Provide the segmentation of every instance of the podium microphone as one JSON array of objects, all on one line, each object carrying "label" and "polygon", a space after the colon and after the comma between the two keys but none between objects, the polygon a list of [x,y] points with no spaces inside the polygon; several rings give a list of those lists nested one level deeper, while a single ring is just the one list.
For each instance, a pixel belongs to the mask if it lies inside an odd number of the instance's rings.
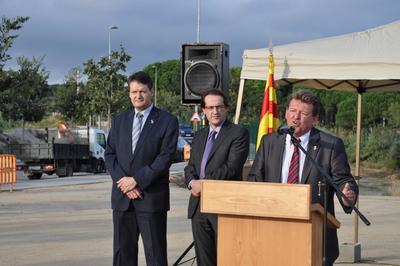
[{"label": "podium microphone", "polygon": [[293,134],[295,130],[294,127],[281,125],[277,130],[278,134],[282,135],[287,134],[291,135]]}]

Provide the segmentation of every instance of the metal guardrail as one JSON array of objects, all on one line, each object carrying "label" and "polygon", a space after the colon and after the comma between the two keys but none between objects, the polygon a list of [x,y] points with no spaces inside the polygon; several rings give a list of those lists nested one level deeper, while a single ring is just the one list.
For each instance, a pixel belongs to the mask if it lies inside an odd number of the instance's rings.
[{"label": "metal guardrail", "polygon": [[11,192],[13,191],[12,187],[16,182],[16,157],[15,155],[1,154],[0,157],[0,193],[2,190],[2,184],[9,184],[9,191]]}]

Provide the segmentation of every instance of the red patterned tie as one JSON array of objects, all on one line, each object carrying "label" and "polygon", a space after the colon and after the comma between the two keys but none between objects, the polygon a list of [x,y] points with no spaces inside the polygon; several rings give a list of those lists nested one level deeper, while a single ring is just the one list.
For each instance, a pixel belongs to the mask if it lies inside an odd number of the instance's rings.
[{"label": "red patterned tie", "polygon": [[299,169],[300,163],[299,165],[300,160],[299,153],[299,148],[296,146],[294,146],[294,149],[291,161],[290,162],[288,178],[287,183],[290,184],[295,184],[300,182],[298,182],[299,178]]}]

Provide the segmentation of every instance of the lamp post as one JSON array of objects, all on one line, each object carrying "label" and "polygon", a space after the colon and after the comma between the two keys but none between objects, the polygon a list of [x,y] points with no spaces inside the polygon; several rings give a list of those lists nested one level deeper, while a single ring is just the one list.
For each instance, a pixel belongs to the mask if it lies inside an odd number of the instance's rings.
[{"label": "lamp post", "polygon": [[108,50],[109,60],[111,57],[111,31],[114,30],[118,29],[118,27],[116,26],[109,26],[108,31],[109,29],[108,34],[109,32],[108,45]]},{"label": "lamp post", "polygon": [[152,68],[154,69],[155,73],[155,79],[154,94],[154,105],[157,106],[157,87],[158,79],[157,81],[158,77],[158,67],[155,65],[153,65]]},{"label": "lamp post", "polygon": [[[107,132],[109,132],[111,123],[111,107],[112,89],[112,78],[110,75],[109,100],[108,98],[107,109]],[[116,26],[109,26],[108,29],[108,55],[110,67],[111,67],[111,32],[112,30],[116,30],[119,28]]]}]

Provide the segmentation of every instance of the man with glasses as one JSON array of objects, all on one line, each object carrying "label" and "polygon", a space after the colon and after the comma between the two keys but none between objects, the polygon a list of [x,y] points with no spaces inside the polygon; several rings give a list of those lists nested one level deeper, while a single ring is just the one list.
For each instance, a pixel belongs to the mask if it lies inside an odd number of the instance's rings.
[{"label": "man with glasses", "polygon": [[188,218],[192,219],[192,229],[195,247],[195,251],[197,260],[197,265],[202,266],[212,266],[217,264],[216,256],[217,242],[217,218],[215,214],[206,214],[200,212],[201,183],[203,179],[224,180],[241,180],[243,167],[249,151],[249,134],[247,130],[239,125],[232,124],[227,118],[228,112],[228,104],[226,96],[220,91],[215,89],[207,90],[202,96],[201,101],[201,106],[210,125],[197,132],[193,138],[191,155],[189,162],[185,169],[185,178],[186,184],[191,192],[188,209]]}]

